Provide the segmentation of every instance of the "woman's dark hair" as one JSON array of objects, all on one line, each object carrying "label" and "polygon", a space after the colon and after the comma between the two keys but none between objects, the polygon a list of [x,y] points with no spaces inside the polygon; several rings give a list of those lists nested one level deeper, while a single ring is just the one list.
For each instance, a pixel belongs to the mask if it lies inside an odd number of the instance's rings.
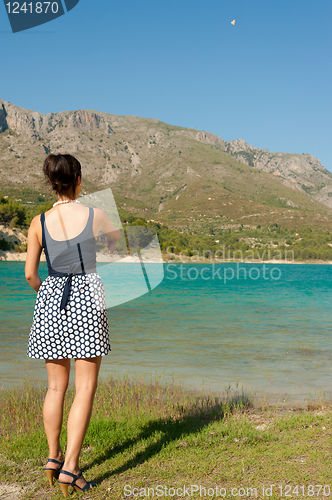
[{"label": "woman's dark hair", "polygon": [[78,178],[81,177],[81,163],[75,158],[68,154],[49,154],[45,160],[43,166],[43,173],[52,186],[53,190],[59,195],[74,196]]}]

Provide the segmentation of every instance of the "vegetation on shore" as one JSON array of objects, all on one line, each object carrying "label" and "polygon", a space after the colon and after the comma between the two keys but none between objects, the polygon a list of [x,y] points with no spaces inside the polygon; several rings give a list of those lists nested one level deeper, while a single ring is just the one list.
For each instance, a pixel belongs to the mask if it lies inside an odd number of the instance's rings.
[{"label": "vegetation on shore", "polygon": [[168,258],[176,260],[181,257],[192,262],[199,262],[203,257],[206,261],[215,259],[220,261],[237,260],[249,261],[254,260],[269,260],[273,259],[280,260],[332,260],[332,233],[320,229],[302,228],[297,230],[284,228],[278,224],[274,223],[270,227],[235,225],[231,227],[209,227],[207,233],[198,235],[191,232],[182,232],[170,228],[165,224],[152,220],[147,220],[141,217],[136,217],[128,212],[119,209],[120,217],[123,225],[147,225],[156,231],[162,251],[167,253]]},{"label": "vegetation on shore", "polygon": [[[272,224],[268,227],[241,225],[208,226],[205,233],[199,234],[195,231],[188,230],[180,231],[160,222],[135,216],[127,210],[120,209],[119,214],[123,226],[148,226],[156,231],[162,251],[167,253],[169,259],[183,258],[193,262],[198,261],[202,258],[221,260],[219,261],[240,260],[246,261],[257,260],[263,261],[272,259],[281,260],[332,260],[332,232],[317,228],[303,227],[299,229],[288,229],[276,223]],[[52,204],[47,202],[27,209],[16,201],[5,197],[0,194],[0,223],[22,228],[25,235],[27,234],[27,228],[34,216],[51,208]],[[26,244],[14,246],[3,238],[0,241],[0,250],[7,250],[26,251]]]},{"label": "vegetation on shore", "polygon": [[[96,481],[97,487],[85,498],[114,500],[126,498],[123,492],[138,488],[141,498],[148,488],[155,488],[159,485],[175,489],[198,484],[205,488],[225,488],[229,497],[232,488],[256,488],[258,498],[263,498],[262,489],[273,485],[271,499],[282,498],[288,490],[291,496],[325,498],[328,486],[324,490],[315,485],[331,486],[330,455],[330,440],[332,433],[332,411],[326,402],[312,403],[303,409],[291,410],[278,405],[272,408],[266,404],[254,407],[246,395],[228,391],[224,398],[193,394],[172,383],[163,386],[158,378],[149,382],[111,377],[100,382],[97,392],[93,414],[83,447],[81,465],[87,479]],[[25,385],[24,387],[0,391],[0,485],[18,485],[22,486],[20,499],[62,499],[59,487],[50,489],[42,469],[47,459],[47,444],[42,422],[42,405],[46,389]],[[65,404],[65,418],[73,397],[73,389],[70,389]],[[60,440],[65,444],[66,434],[65,427]],[[199,492],[194,491],[191,498],[200,498]],[[316,494],[307,493],[313,484]],[[175,494],[172,498],[185,498],[185,495]],[[211,495],[212,489],[208,498],[218,498],[218,495]]]}]

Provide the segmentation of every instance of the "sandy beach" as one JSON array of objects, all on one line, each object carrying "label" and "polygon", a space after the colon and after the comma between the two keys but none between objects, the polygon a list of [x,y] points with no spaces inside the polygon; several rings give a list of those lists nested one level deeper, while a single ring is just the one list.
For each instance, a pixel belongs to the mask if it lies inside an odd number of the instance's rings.
[{"label": "sandy beach", "polygon": [[[250,259],[246,260],[234,260],[210,259],[199,257],[199,259],[195,256],[193,261],[188,257],[178,257],[174,255],[175,258],[170,259],[168,253],[162,253],[162,260],[155,259],[143,258],[143,263],[157,263],[186,264],[225,264],[231,263],[254,264],[308,264],[331,265],[332,261],[314,260],[279,260],[275,259],[265,260]],[[125,257],[121,256],[109,256],[101,253],[97,253],[97,262],[108,262],[131,263],[136,263],[140,262],[139,258],[130,256]],[[27,252],[6,251],[0,250],[0,261],[26,261]],[[46,259],[44,253],[42,253],[40,261],[45,263]]]}]

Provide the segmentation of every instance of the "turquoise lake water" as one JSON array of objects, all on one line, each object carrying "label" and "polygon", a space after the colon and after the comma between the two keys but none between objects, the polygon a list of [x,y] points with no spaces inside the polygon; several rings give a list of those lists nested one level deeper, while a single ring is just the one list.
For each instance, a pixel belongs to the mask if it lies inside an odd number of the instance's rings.
[{"label": "turquoise lake water", "polygon": [[[332,398],[332,330],[331,325],[332,309],[332,265],[260,264],[241,264],[225,263],[216,265],[208,264],[164,264],[164,279],[154,290],[136,299],[108,310],[112,353],[103,358],[101,375],[106,376],[109,372],[134,376],[162,376],[162,380],[173,378],[194,389],[209,389],[218,394],[230,385],[258,395],[264,394],[269,398],[300,399],[324,395]],[[46,380],[44,362],[27,358],[26,349],[36,295],[24,279],[24,262],[0,262],[1,290],[0,327],[0,367],[1,387],[7,387],[19,384],[24,376],[32,380]],[[114,295],[125,294],[130,284],[133,264],[113,264]],[[40,275],[43,280],[47,275],[46,263],[41,263]]]}]

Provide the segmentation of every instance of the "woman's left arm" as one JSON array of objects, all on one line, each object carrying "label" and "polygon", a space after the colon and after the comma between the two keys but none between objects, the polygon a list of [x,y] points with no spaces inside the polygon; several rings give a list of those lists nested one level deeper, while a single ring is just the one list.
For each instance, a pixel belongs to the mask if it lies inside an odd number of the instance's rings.
[{"label": "woman's left arm", "polygon": [[29,229],[28,236],[27,256],[26,260],[25,271],[25,276],[31,287],[32,287],[37,293],[39,289],[42,282],[38,274],[38,269],[40,260],[40,256],[42,251],[41,238],[41,228],[40,217],[38,214],[32,221]]}]

